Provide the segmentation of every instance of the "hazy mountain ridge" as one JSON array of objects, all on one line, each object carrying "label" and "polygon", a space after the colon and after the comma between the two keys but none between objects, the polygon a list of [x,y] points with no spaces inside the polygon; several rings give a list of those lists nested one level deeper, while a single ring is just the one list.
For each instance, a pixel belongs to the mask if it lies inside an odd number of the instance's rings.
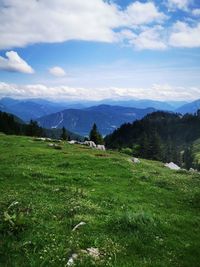
[{"label": "hazy mountain ridge", "polygon": [[91,128],[94,123],[96,123],[100,132],[104,135],[110,133],[117,128],[124,122],[131,122],[137,119],[141,119],[147,114],[156,110],[152,108],[144,109],[140,109],[123,107],[104,105],[97,106],[88,108],[80,110],[76,109],[67,109],[60,112],[56,113],[37,119],[40,125],[45,128],[60,128],[65,127],[69,130],[82,135],[88,135]]},{"label": "hazy mountain ridge", "polygon": [[197,100],[190,103],[188,103],[184,105],[177,109],[176,108],[176,112],[183,114],[190,113],[194,114],[199,108],[200,110],[200,99]]}]

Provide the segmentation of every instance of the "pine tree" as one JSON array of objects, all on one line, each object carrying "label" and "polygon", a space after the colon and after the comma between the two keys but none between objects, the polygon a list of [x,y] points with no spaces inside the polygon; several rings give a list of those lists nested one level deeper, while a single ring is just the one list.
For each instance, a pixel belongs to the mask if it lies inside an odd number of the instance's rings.
[{"label": "pine tree", "polygon": [[29,121],[31,122],[27,125],[26,130],[26,135],[31,136],[42,136],[44,135],[43,130],[41,127],[39,127],[37,122],[32,120]]},{"label": "pine tree", "polygon": [[99,132],[98,133],[97,125],[94,123],[89,135],[91,141],[92,141],[96,144],[102,144],[104,143],[103,138]]},{"label": "pine tree", "polygon": [[64,140],[68,140],[68,136],[65,128],[64,126],[62,129],[61,139]]},{"label": "pine tree", "polygon": [[151,136],[149,141],[148,158],[155,160],[161,160],[162,158],[162,147],[161,140],[158,134],[156,133],[158,132],[153,132]]},{"label": "pine tree", "polygon": [[184,164],[186,169],[190,169],[193,165],[193,158],[192,151],[191,147],[187,147],[184,152]]},{"label": "pine tree", "polygon": [[148,154],[149,146],[148,138],[145,132],[140,139],[139,144],[139,155],[143,158],[148,158]]}]

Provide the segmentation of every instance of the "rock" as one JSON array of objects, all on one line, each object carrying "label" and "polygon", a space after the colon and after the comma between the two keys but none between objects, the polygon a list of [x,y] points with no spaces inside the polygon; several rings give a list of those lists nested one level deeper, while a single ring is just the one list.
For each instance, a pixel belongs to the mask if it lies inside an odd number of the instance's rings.
[{"label": "rock", "polygon": [[54,144],[53,143],[49,143],[48,146],[50,147],[54,147]]},{"label": "rock", "polygon": [[172,162],[168,163],[167,162],[164,166],[172,170],[180,170],[181,168],[179,166]]},{"label": "rock", "polygon": [[73,253],[71,257],[69,259],[67,263],[67,266],[73,266],[75,261],[78,257],[78,254],[74,253]]},{"label": "rock", "polygon": [[132,160],[132,162],[136,164],[140,163],[140,160],[137,158],[133,157]]},{"label": "rock", "polygon": [[50,143],[49,142],[48,146],[54,148],[58,150],[61,150],[63,148],[61,146],[56,144]]},{"label": "rock", "polygon": [[94,248],[93,247],[89,248],[80,250],[81,253],[86,254],[96,260],[98,260],[100,257],[100,253],[98,248]]},{"label": "rock", "polygon": [[100,257],[100,253],[98,248],[96,248],[90,247],[92,248],[82,249],[78,252],[78,255],[77,253],[73,253],[69,259],[67,263],[67,266],[73,266],[75,265],[75,261],[76,259],[81,257],[81,253],[82,255],[84,254],[91,257],[95,260],[98,260]]},{"label": "rock", "polygon": [[87,141],[83,142],[83,145],[86,145],[92,148],[96,148],[96,144],[92,141]]},{"label": "rock", "polygon": [[87,250],[88,254],[89,255],[95,259],[99,259],[100,255],[99,249],[98,248],[94,248],[93,247],[85,249]]},{"label": "rock", "polygon": [[45,138],[45,141],[52,141],[52,139],[50,138]]},{"label": "rock", "polygon": [[106,149],[104,145],[98,145],[97,144],[96,149],[99,150],[105,151]]},{"label": "rock", "polygon": [[70,144],[77,144],[77,141],[76,140],[72,140],[67,142]]},{"label": "rock", "polygon": [[34,141],[46,141],[46,138],[40,137],[36,138],[34,138]]},{"label": "rock", "polygon": [[81,226],[85,225],[87,223],[83,222],[81,222],[75,226],[72,230],[73,231],[74,231],[80,227]]}]

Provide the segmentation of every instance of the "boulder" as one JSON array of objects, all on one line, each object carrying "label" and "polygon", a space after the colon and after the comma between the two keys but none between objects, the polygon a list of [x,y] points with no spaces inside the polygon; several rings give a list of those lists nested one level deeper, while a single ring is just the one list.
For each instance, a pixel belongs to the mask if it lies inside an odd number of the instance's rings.
[{"label": "boulder", "polygon": [[97,144],[96,149],[100,150],[105,151],[106,149],[104,145],[98,145]]},{"label": "boulder", "polygon": [[76,144],[78,142],[75,140],[72,140],[67,142],[70,144]]},{"label": "boulder", "polygon": [[87,141],[83,142],[83,145],[86,145],[92,148],[96,148],[96,144],[92,141]]},{"label": "boulder", "polygon": [[48,146],[56,149],[61,150],[63,148],[61,146],[56,144],[50,143],[49,142]]},{"label": "boulder", "polygon": [[140,160],[137,158],[133,157],[132,160],[132,162],[136,164],[140,163]]},{"label": "boulder", "polygon": [[168,163],[167,162],[164,166],[172,170],[180,170],[181,168],[179,166],[172,162]]}]

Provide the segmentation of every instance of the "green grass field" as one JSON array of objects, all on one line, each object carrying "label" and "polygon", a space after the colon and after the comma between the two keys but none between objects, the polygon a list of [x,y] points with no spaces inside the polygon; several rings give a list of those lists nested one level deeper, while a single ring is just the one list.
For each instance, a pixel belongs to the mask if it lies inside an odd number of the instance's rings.
[{"label": "green grass field", "polygon": [[[63,149],[57,150],[48,146],[48,142],[36,141],[32,138],[26,137],[7,136],[2,134],[0,138],[0,267],[10,267],[67,266],[68,260],[73,253],[77,253],[78,257],[74,266],[153,267],[196,267],[200,266],[200,174],[183,171],[172,171],[164,167],[162,163],[144,160],[139,164],[133,164],[128,156],[115,152],[104,152],[77,145],[61,144]],[[98,248],[100,253],[99,257],[95,259],[81,251],[91,247]],[[71,230],[80,222],[86,223],[75,231]]]}]

